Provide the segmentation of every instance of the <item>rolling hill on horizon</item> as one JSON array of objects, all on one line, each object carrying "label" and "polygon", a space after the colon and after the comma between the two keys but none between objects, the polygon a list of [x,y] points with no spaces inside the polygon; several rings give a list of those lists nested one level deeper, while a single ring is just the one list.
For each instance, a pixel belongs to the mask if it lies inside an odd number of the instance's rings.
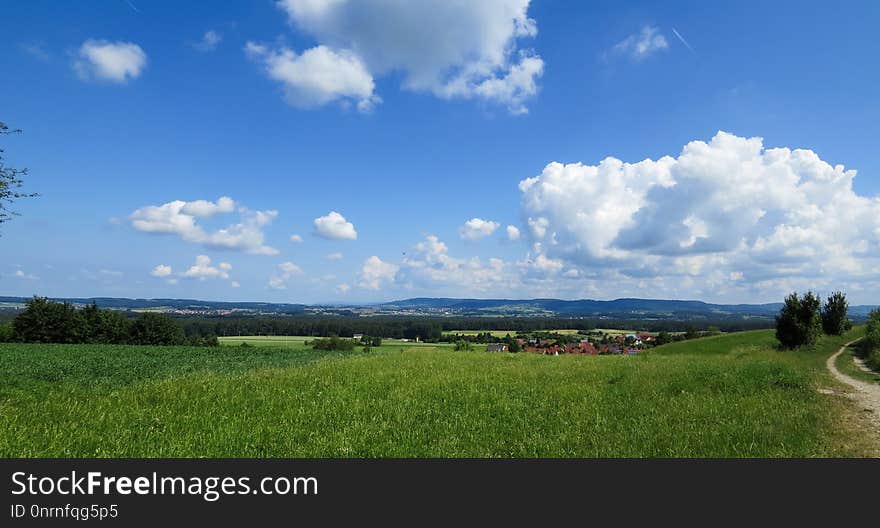
[{"label": "rolling hill on horizon", "polygon": [[[595,317],[639,319],[679,319],[683,320],[713,318],[772,319],[783,303],[743,304],[717,304],[693,300],[623,298],[611,300],[568,300],[549,298],[523,299],[494,299],[418,297],[371,304],[324,304],[212,301],[188,299],[138,299],[103,297],[84,298],[51,298],[55,300],[82,305],[94,303],[101,307],[128,310],[184,311],[207,312],[248,312],[264,314],[288,314],[386,315],[482,316],[545,317]],[[863,320],[874,306],[858,305],[850,307],[850,317]],[[0,296],[0,303],[12,308],[27,302],[26,297]]]}]

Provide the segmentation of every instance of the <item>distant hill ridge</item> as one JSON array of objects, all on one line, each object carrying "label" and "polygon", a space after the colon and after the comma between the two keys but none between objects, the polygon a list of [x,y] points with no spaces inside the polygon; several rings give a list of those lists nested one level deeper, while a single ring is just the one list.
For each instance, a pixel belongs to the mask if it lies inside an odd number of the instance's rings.
[{"label": "distant hill ridge", "polygon": [[579,300],[564,300],[548,298],[528,299],[468,299],[446,298],[412,298],[384,303],[381,306],[406,308],[441,309],[445,308],[481,310],[514,306],[529,306],[541,310],[563,314],[580,314],[642,312],[687,312],[702,313],[721,312],[733,314],[748,314],[765,315],[777,313],[783,303],[751,304],[714,304],[693,300],[678,300],[623,298],[605,301],[587,299]]}]

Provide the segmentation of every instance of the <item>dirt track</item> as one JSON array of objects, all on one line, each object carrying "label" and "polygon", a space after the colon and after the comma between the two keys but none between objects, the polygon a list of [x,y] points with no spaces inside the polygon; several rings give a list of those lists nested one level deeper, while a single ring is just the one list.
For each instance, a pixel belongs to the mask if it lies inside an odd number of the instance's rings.
[{"label": "dirt track", "polygon": [[876,425],[880,426],[880,385],[868,383],[851,377],[840,372],[836,367],[835,363],[837,358],[845,351],[847,346],[856,341],[852,341],[844,345],[834,354],[827,359],[826,364],[827,368],[836,379],[852,388],[848,395],[866,410],[870,411],[871,419]]}]

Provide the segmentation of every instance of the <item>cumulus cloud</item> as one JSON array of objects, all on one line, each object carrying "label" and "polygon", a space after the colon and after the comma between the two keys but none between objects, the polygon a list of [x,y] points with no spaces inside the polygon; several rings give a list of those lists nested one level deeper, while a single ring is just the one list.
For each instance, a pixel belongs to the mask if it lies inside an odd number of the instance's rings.
[{"label": "cumulus cloud", "polygon": [[222,34],[214,30],[207,30],[202,36],[200,40],[193,45],[196,50],[204,52],[210,52],[215,50],[222,39]]},{"label": "cumulus cloud", "polygon": [[345,219],[345,217],[336,211],[332,211],[326,215],[315,219],[314,222],[314,234],[319,237],[334,240],[353,240],[357,239],[357,233],[353,224]]},{"label": "cumulus cloud", "polygon": [[382,261],[378,256],[372,256],[364,261],[360,275],[360,286],[365,289],[378,290],[384,285],[393,283],[396,275],[399,269],[398,265]]},{"label": "cumulus cloud", "polygon": [[303,238],[299,235],[298,234],[294,234],[290,236],[290,242],[295,243],[301,243],[303,242]]},{"label": "cumulus cloud", "polygon": [[117,42],[89,39],[82,44],[76,55],[73,66],[78,75],[84,80],[95,79],[118,83],[123,83],[140,76],[147,64],[147,55],[137,44],[119,41]]},{"label": "cumulus cloud", "polygon": [[342,294],[347,293],[350,289],[350,285],[346,283],[341,283],[336,286],[336,292]]},{"label": "cumulus cloud", "polygon": [[487,237],[494,233],[501,225],[497,222],[476,218],[472,218],[459,228],[459,234],[462,239],[474,241]]},{"label": "cumulus cloud", "polygon": [[447,289],[444,291],[461,291],[485,293],[502,284],[509,287],[518,281],[509,265],[499,258],[490,258],[484,263],[479,257],[461,258],[450,255],[447,245],[435,235],[426,235],[424,239],[413,247],[403,259],[396,281],[409,289],[431,290],[438,287]]},{"label": "cumulus cloud", "polygon": [[203,281],[209,279],[229,279],[229,272],[232,268],[231,264],[224,262],[220,262],[217,266],[213,266],[211,258],[205,255],[198,255],[195,262],[191,267],[181,274],[182,278],[197,279]]},{"label": "cumulus cloud", "polygon": [[249,42],[245,46],[246,54],[263,65],[266,73],[270,78],[281,83],[284,89],[284,100],[292,106],[306,109],[323,106],[331,102],[354,103],[359,111],[368,112],[382,101],[374,92],[375,84],[372,76],[358,57],[348,50],[334,50],[322,45],[311,48],[299,54],[286,47],[271,49],[265,45]]},{"label": "cumulus cloud", "polygon": [[[287,13],[290,22],[297,29],[312,36],[319,42],[319,46],[306,51],[302,55],[321,48],[357,65],[358,78],[356,98],[362,100],[373,91],[373,77],[399,73],[402,77],[402,87],[408,90],[431,93],[442,98],[481,99],[506,106],[514,113],[525,113],[527,100],[537,93],[536,79],[543,75],[544,61],[532,50],[520,47],[522,40],[535,37],[538,25],[528,15],[529,0],[495,0],[491,2],[451,2],[447,0],[425,0],[418,2],[375,0],[281,0],[276,4]],[[265,49],[252,50],[265,57],[280,57],[286,62],[302,57],[289,50],[270,51]],[[307,75],[298,72],[284,76],[301,82]]]},{"label": "cumulus cloud", "polygon": [[508,240],[513,241],[518,241],[521,237],[521,232],[517,227],[509,224],[506,228],[506,232]]},{"label": "cumulus cloud", "polygon": [[666,39],[660,32],[658,28],[653,26],[644,26],[640,33],[628,36],[628,37],[615,45],[611,50],[612,54],[628,56],[634,60],[641,60],[657,52],[668,49],[668,43]]},{"label": "cumulus cloud", "polygon": [[173,272],[172,267],[167,265],[163,265],[159,264],[150,273],[151,276],[162,278],[170,276]]},{"label": "cumulus cloud", "polygon": [[709,142],[692,141],[678,155],[627,163],[609,156],[596,165],[549,163],[540,175],[521,181],[522,206],[530,227],[529,234],[534,247],[533,268],[556,273],[568,264],[585,275],[652,287],[655,294],[682,288],[697,295],[711,297],[748,288],[776,296],[800,284],[810,288],[837,287],[880,279],[880,198],[856,195],[852,185],[855,171],[827,163],[809,149],[764,148],[762,137],[745,138],[719,131]]},{"label": "cumulus cloud", "polygon": [[295,275],[299,275],[303,273],[302,269],[294,263],[289,261],[286,261],[278,265],[278,269],[277,273],[271,276],[268,284],[270,288],[281,290],[286,289],[288,281]]},{"label": "cumulus cloud", "polygon": [[335,253],[330,253],[325,256],[326,260],[331,261],[338,261],[343,259],[343,254],[339,252],[333,252]]},{"label": "cumulus cloud", "polygon": [[[147,206],[137,209],[129,216],[132,226],[138,231],[150,233],[175,235],[188,242],[197,243],[213,249],[235,250],[253,254],[273,255],[278,254],[278,250],[265,244],[263,230],[278,214],[275,210],[253,211],[243,207],[236,208],[236,203],[230,197],[222,197],[215,202],[200,200],[189,202],[177,200],[158,206]],[[209,233],[200,225],[197,219],[209,218],[218,214],[227,214],[238,211],[241,221]]]}]

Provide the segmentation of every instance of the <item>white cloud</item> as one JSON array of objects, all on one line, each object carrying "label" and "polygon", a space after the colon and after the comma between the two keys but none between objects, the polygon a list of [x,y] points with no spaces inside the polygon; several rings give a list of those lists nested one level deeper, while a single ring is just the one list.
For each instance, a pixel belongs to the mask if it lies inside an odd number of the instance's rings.
[{"label": "white cloud", "polygon": [[269,278],[269,287],[275,289],[281,290],[286,289],[288,281],[295,275],[299,275],[303,274],[302,269],[294,263],[289,261],[285,261],[278,265],[278,272]]},{"label": "white cloud", "polygon": [[228,197],[220,197],[216,203],[204,200],[199,200],[188,202],[182,207],[181,212],[185,214],[200,217],[209,217],[219,213],[232,213],[235,209],[235,201]]},{"label": "white cloud", "polygon": [[14,274],[15,277],[19,279],[26,280],[37,280],[40,278],[34,274],[26,273],[23,270],[19,269]]},{"label": "white cloud", "polygon": [[773,299],[798,283],[816,289],[880,280],[880,198],[860,196],[851,187],[856,172],[828,164],[810,150],[764,147],[762,138],[744,138],[720,131],[710,142],[694,141],[685,146],[679,156],[629,163],[610,157],[595,165],[549,163],[539,176],[521,181],[523,213],[528,217],[534,250],[533,268],[557,273],[565,264],[585,276],[641,291],[650,286],[652,295],[690,295],[712,299],[724,294],[749,298],[747,290]]},{"label": "white cloud", "polygon": [[303,238],[299,235],[298,234],[294,234],[290,236],[290,242],[295,243],[301,243],[303,242]]},{"label": "white cloud", "polygon": [[161,278],[167,277],[171,275],[173,271],[171,266],[159,264],[151,271],[150,275]]},{"label": "white cloud", "polygon": [[366,289],[379,290],[383,285],[393,283],[396,275],[399,269],[398,265],[393,264],[382,261],[378,256],[372,256],[364,261],[360,275],[360,286]]},{"label": "white cloud", "polygon": [[230,284],[231,287],[236,288],[240,287],[240,283],[237,281],[231,281]]},{"label": "white cloud", "polygon": [[332,211],[326,215],[315,219],[314,224],[315,229],[314,234],[322,238],[334,240],[355,240],[357,237],[357,233],[353,224],[349,222],[339,212]]},{"label": "white cloud", "polygon": [[516,241],[520,240],[521,236],[521,232],[517,227],[509,224],[506,228],[506,232],[508,240],[512,241]]},{"label": "white cloud", "polygon": [[341,283],[336,286],[336,289],[337,293],[341,293],[342,294],[347,293],[350,289],[351,288],[349,284],[345,283]]},{"label": "white cloud", "polygon": [[497,222],[476,218],[472,218],[459,228],[459,234],[462,239],[474,241],[487,237],[494,233],[501,225]]},{"label": "white cloud", "polygon": [[215,50],[222,39],[222,34],[214,30],[209,30],[204,33],[202,37],[194,46],[198,51],[206,52],[210,52]]},{"label": "white cloud", "polygon": [[334,50],[322,45],[311,48],[299,54],[287,48],[271,49],[264,45],[248,42],[245,49],[248,56],[262,63],[268,77],[283,84],[285,101],[292,106],[305,109],[319,107],[334,102],[355,103],[359,111],[368,112],[382,101],[374,92],[375,84],[373,78],[357,56],[347,50]]},{"label": "white cloud", "polygon": [[210,248],[240,251],[253,254],[272,255],[278,254],[278,250],[265,244],[263,230],[278,214],[275,210],[251,211],[243,207],[237,208],[242,221],[209,233],[197,222],[197,218],[208,218],[218,214],[227,214],[236,211],[236,204],[231,198],[222,197],[215,202],[200,200],[189,202],[177,200],[158,206],[147,206],[137,209],[129,217],[133,227],[139,231],[150,233],[176,235],[185,241],[200,244]]},{"label": "white cloud", "polygon": [[459,258],[449,255],[447,246],[436,235],[426,235],[424,240],[416,244],[403,260],[396,281],[408,288],[420,289],[429,291],[439,287],[460,291],[485,293],[502,284],[509,286],[516,281],[506,263],[499,258],[489,258],[485,265],[478,257],[466,258]]},{"label": "white cloud", "polygon": [[343,259],[343,254],[339,252],[333,252],[335,253],[330,253],[325,256],[326,260],[331,261],[338,261]]},{"label": "white cloud", "polygon": [[119,83],[123,83],[140,76],[147,63],[147,55],[137,44],[126,42],[111,42],[104,40],[89,39],[83,43],[78,52],[73,64],[75,70],[82,79],[96,79]]},{"label": "white cloud", "polygon": [[626,55],[635,60],[641,60],[657,52],[668,48],[668,43],[666,39],[659,31],[658,27],[648,26],[644,26],[640,33],[628,36],[627,38],[615,45],[612,49],[612,54],[622,55]]},{"label": "white cloud", "polygon": [[220,262],[217,266],[213,266],[211,258],[205,255],[198,255],[194,265],[180,275],[185,278],[196,279],[203,281],[209,279],[229,279],[229,272],[233,268],[228,262]]},{"label": "white cloud", "polygon": [[[536,79],[542,75],[544,63],[532,50],[520,48],[521,41],[537,35],[537,24],[528,15],[529,0],[497,0],[480,2],[437,0],[425,0],[418,2],[378,0],[282,0],[277,3],[286,13],[295,28],[314,37],[323,46],[337,54],[354,58],[369,78],[371,95],[373,77],[399,73],[402,77],[402,87],[408,90],[431,93],[441,98],[482,99],[506,106],[514,113],[526,113],[525,102],[537,93]],[[295,53],[283,49],[273,53],[264,48],[254,51],[268,57]],[[363,98],[365,89],[357,94]],[[306,76],[296,75],[299,80]]]}]

